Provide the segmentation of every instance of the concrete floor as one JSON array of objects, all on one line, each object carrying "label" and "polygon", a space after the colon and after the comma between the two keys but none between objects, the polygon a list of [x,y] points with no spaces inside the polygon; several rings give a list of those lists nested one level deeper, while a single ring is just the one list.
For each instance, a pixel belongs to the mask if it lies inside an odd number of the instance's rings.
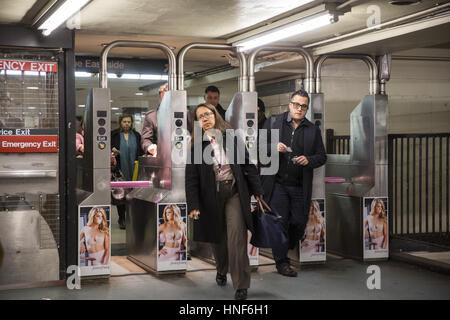
[{"label": "concrete floor", "polygon": [[[367,277],[367,267],[371,264],[347,259],[340,259],[329,256],[326,265],[302,266],[298,278],[287,278],[276,273],[273,265],[260,266],[257,271],[252,273],[252,280],[248,298],[262,300],[271,299],[275,300],[282,299],[296,300],[301,299],[348,299],[352,300],[369,299],[450,299],[450,276],[430,271],[400,262],[390,261],[371,263],[378,265],[381,270],[381,290],[369,290],[366,285]],[[65,286],[27,289],[20,289],[0,291],[0,300],[11,299],[114,299],[185,300],[214,300],[233,299],[234,291],[231,285],[231,280],[228,275],[228,283],[226,287],[218,287],[215,282],[215,270],[210,270],[188,272],[184,275],[167,275],[159,277],[149,274],[112,276],[108,281],[82,284],[82,290],[68,290]]]}]

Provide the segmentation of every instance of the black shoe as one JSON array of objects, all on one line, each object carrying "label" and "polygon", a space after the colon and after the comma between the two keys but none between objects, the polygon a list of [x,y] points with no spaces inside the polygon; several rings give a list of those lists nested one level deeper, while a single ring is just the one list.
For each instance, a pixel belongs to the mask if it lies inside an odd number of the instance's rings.
[{"label": "black shoe", "polygon": [[237,291],[236,289],[235,296],[235,300],[246,300],[247,298],[247,289],[238,289]]},{"label": "black shoe", "polygon": [[118,221],[119,227],[119,228],[123,230],[126,229],[126,225],[125,225],[124,221],[120,220]]},{"label": "black shoe", "polygon": [[216,281],[217,285],[221,286],[225,286],[226,285],[227,279],[226,275],[222,275],[218,273],[217,273],[216,277]]},{"label": "black shoe", "polygon": [[297,277],[297,272],[289,266],[286,266],[278,270],[278,273],[282,274],[283,276],[292,277]]}]

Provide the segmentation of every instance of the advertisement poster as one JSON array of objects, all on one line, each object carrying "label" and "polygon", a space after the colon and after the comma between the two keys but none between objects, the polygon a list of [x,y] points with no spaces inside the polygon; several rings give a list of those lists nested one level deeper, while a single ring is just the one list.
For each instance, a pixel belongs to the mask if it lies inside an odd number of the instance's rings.
[{"label": "advertisement poster", "polygon": [[363,244],[364,248],[364,259],[388,258],[389,253],[388,244],[388,237],[389,233],[388,224],[388,197],[365,197],[363,200],[363,228],[364,240]]},{"label": "advertisement poster", "polygon": [[[251,244],[250,242],[251,240],[252,234],[249,230],[248,232],[248,236],[247,241],[248,239],[247,251],[249,259],[249,262],[250,266],[258,266],[259,264],[259,249]],[[253,212],[257,207],[257,202],[252,200],[251,205],[251,212]]]},{"label": "advertisement poster", "polygon": [[79,209],[79,246],[78,246],[79,258],[78,262],[81,270],[81,276],[110,275],[111,244],[110,217],[111,208],[110,205],[101,205],[99,206],[80,206]]},{"label": "advertisement poster", "polygon": [[184,270],[187,268],[187,207],[186,203],[158,203],[157,237],[158,247],[157,271]]},{"label": "advertisement poster", "polygon": [[325,199],[312,199],[310,207],[309,218],[305,229],[305,233],[304,237],[300,243],[300,262],[313,262],[326,261],[326,228]]}]

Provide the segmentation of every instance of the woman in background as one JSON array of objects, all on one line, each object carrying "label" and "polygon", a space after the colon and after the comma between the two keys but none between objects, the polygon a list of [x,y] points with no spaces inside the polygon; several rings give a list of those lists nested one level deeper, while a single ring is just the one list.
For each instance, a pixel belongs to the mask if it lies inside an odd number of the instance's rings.
[{"label": "woman in background", "polygon": [[[119,116],[119,128],[111,132],[111,151],[113,152],[117,162],[117,168],[120,169],[122,175],[125,181],[131,181],[133,177],[135,162],[142,153],[140,146],[141,140],[140,134],[134,130],[134,120],[132,116],[127,114],[123,114]],[[125,229],[125,204],[114,199],[112,203],[117,206],[119,218],[118,222],[121,229]]]}]

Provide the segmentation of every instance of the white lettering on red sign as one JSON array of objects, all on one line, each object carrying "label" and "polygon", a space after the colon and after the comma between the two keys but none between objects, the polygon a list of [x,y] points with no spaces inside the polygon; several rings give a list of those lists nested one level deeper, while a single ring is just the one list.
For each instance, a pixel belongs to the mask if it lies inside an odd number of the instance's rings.
[{"label": "white lettering on red sign", "polygon": [[57,62],[43,62],[37,61],[15,60],[6,60],[0,59],[0,70],[26,71],[45,72],[53,72],[53,73],[57,72]]}]

